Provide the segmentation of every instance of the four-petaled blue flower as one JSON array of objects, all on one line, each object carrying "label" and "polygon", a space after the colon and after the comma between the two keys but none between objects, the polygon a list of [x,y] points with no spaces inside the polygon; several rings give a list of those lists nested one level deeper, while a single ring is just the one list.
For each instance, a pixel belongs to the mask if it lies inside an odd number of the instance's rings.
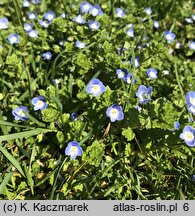
[{"label": "four-petaled blue flower", "polygon": [[130,28],[132,29],[128,29],[127,28],[126,33],[129,37],[134,37],[134,29]]},{"label": "four-petaled blue flower", "polygon": [[24,112],[28,112],[28,108],[26,106],[22,106],[15,108],[12,112],[13,116],[14,114],[15,120],[23,120],[23,121],[27,120],[28,117],[26,116]]},{"label": "four-petaled blue flower", "polygon": [[44,19],[48,20],[50,22],[56,17],[55,13],[52,11],[48,11],[48,12],[44,14]]},{"label": "four-petaled blue flower", "polygon": [[123,9],[119,8],[117,8],[115,12],[116,16],[120,18],[123,18],[125,14],[125,11]]},{"label": "four-petaled blue flower", "polygon": [[82,42],[81,42],[77,40],[75,43],[75,46],[78,48],[85,48],[86,47],[86,43]]},{"label": "four-petaled blue flower", "polygon": [[145,8],[144,10],[147,15],[150,15],[152,12],[151,8]]},{"label": "four-petaled blue flower", "polygon": [[8,37],[9,43],[12,44],[17,44],[19,41],[19,35],[17,34],[10,34]]},{"label": "four-petaled blue flower", "polygon": [[157,28],[155,29],[159,28],[159,24],[157,20],[153,20],[153,24],[154,28]]},{"label": "four-petaled blue flower", "polygon": [[89,10],[92,15],[93,16],[102,15],[103,13],[99,4],[97,4],[91,7],[90,8]]},{"label": "four-petaled blue flower", "polygon": [[137,93],[136,91],[136,95],[139,99],[139,103],[141,104],[145,104],[148,103],[151,99],[152,88],[151,86],[147,88],[147,87],[143,85],[139,85],[141,86],[139,87]]},{"label": "four-petaled blue flower", "polygon": [[102,93],[106,91],[106,88],[103,84],[99,79],[92,79],[89,83],[86,88],[86,92],[90,93],[91,94],[96,97],[97,97],[102,94]]},{"label": "four-petaled blue flower", "polygon": [[29,7],[30,6],[30,2],[26,0],[23,0],[23,7]]},{"label": "four-petaled blue flower", "polygon": [[127,69],[123,68],[119,69],[116,70],[116,71],[118,78],[122,78],[123,79],[128,73]]},{"label": "four-petaled blue flower", "polygon": [[92,30],[98,30],[100,26],[100,23],[97,21],[89,20],[89,28]]},{"label": "four-petaled blue flower", "polygon": [[195,91],[191,91],[187,93],[186,96],[187,107],[188,111],[193,112],[191,113],[195,114]]},{"label": "four-petaled blue flower", "polygon": [[34,106],[34,110],[36,111],[39,110],[43,110],[47,108],[47,104],[44,97],[42,96],[37,96],[39,97],[34,97],[31,102]]},{"label": "four-petaled blue flower", "polygon": [[[135,62],[135,68],[139,67],[140,65],[140,61],[138,57],[136,57],[135,60],[134,64]],[[133,65],[133,60],[132,61],[131,59],[130,64]]]},{"label": "four-petaled blue flower", "polygon": [[80,15],[76,16],[73,18],[73,21],[78,23],[81,24],[85,24],[86,22],[86,20]]},{"label": "four-petaled blue flower", "polygon": [[195,50],[195,41],[190,41],[189,46],[189,47],[191,50]]},{"label": "four-petaled blue flower", "polygon": [[111,105],[111,106],[107,108],[106,113],[106,114],[110,119],[111,122],[115,122],[117,120],[119,121],[124,119],[124,114],[122,110],[122,107],[121,106],[117,104],[115,104]]},{"label": "four-petaled blue flower", "polygon": [[78,156],[81,156],[83,151],[82,150],[82,149],[79,144],[79,143],[75,141],[72,141],[68,143],[68,145],[65,150],[65,154],[70,156],[72,160],[76,160],[74,159]]},{"label": "four-petaled blue flower", "polygon": [[92,7],[92,5],[87,2],[82,2],[80,6],[80,11],[83,13],[89,12]]},{"label": "four-petaled blue flower", "polygon": [[50,22],[47,20],[40,20],[39,23],[40,25],[46,28],[48,28],[48,26],[49,26],[51,22]]},{"label": "four-petaled blue flower", "polygon": [[24,23],[24,30],[28,32],[32,30],[34,24],[33,23],[29,23],[28,25],[28,23]]},{"label": "four-petaled blue flower", "polygon": [[35,20],[37,17],[35,13],[33,12],[28,12],[28,18],[31,20]]},{"label": "four-petaled blue flower", "polygon": [[52,56],[51,52],[46,52],[42,54],[43,59],[46,60],[51,60]]},{"label": "four-petaled blue flower", "polygon": [[28,36],[33,38],[37,38],[38,37],[38,33],[37,30],[32,30],[28,32]]},{"label": "four-petaled blue flower", "polygon": [[0,18],[0,30],[3,29],[7,29],[8,27],[8,19],[6,18]]},{"label": "four-petaled blue flower", "polygon": [[147,71],[146,71],[148,75],[149,78],[153,78],[153,79],[157,78],[157,70],[153,68],[149,68],[151,69],[147,69]]},{"label": "four-petaled blue flower", "polygon": [[184,141],[188,146],[193,147],[195,146],[195,129],[192,127],[188,125],[184,127],[183,131],[180,135],[179,137],[184,140]]},{"label": "four-petaled blue flower", "polygon": [[77,121],[78,119],[78,114],[74,112],[72,113],[71,113],[70,117],[72,121]]},{"label": "four-petaled blue flower", "polygon": [[168,31],[166,30],[164,34],[164,38],[169,42],[175,41],[174,40],[176,36],[175,34],[170,31]]}]

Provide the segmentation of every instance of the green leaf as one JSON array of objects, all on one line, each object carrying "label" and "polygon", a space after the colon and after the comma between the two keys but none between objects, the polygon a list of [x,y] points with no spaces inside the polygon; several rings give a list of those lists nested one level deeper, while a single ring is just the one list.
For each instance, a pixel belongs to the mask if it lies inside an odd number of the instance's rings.
[{"label": "green leaf", "polygon": [[130,141],[134,139],[135,135],[133,131],[130,127],[126,128],[123,128],[122,133],[122,135],[128,140],[126,141]]}]

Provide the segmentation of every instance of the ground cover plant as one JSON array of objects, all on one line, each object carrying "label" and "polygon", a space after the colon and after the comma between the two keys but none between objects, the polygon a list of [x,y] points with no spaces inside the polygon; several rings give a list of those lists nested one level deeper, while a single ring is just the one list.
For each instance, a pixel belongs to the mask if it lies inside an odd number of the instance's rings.
[{"label": "ground cover plant", "polygon": [[195,107],[195,61],[194,57],[195,43],[195,6],[192,0],[147,0],[102,0],[98,1],[34,0],[1,0],[0,5],[0,193],[0,199],[164,199],[195,199],[195,125],[194,121]]}]

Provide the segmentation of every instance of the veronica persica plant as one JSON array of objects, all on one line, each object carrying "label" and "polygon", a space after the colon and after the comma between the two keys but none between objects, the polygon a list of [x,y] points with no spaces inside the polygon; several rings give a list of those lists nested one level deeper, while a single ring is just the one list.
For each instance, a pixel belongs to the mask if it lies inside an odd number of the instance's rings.
[{"label": "veronica persica plant", "polygon": [[170,31],[168,31],[166,30],[164,34],[164,38],[169,42],[173,42],[176,36],[175,34]]},{"label": "veronica persica plant", "polygon": [[102,93],[106,91],[106,88],[103,84],[99,79],[92,79],[89,83],[86,88],[86,92],[90,93],[91,94],[96,97],[97,97],[102,94]]},{"label": "veronica persica plant", "polygon": [[193,147],[195,146],[195,129],[192,127],[188,125],[182,130],[184,131],[180,134],[180,138],[184,140],[184,141],[188,146]]},{"label": "veronica persica plant", "polygon": [[124,114],[121,106],[117,104],[115,104],[111,105],[111,106],[107,108],[106,113],[106,114],[110,119],[111,122],[115,122],[116,120],[119,121],[124,119]]},{"label": "veronica persica plant", "polygon": [[157,70],[153,68],[149,68],[151,69],[147,69],[147,71],[146,71],[148,75],[148,77],[153,79],[157,78]]},{"label": "veronica persica plant", "polygon": [[8,27],[8,19],[6,18],[0,18],[0,30],[3,29],[7,29]]},{"label": "veronica persica plant", "polygon": [[25,115],[24,111],[27,112],[28,112],[28,108],[25,106],[21,106],[16,108],[12,111],[13,116],[14,114],[15,120],[23,120],[23,121],[27,120],[27,116]]},{"label": "veronica persica plant", "polygon": [[151,99],[152,88],[151,86],[147,88],[146,86],[142,85],[138,88],[138,92],[137,90],[136,95],[139,99],[139,103],[141,104],[145,104],[148,103]]},{"label": "veronica persica plant", "polygon": [[79,143],[75,141],[72,141],[68,143],[68,145],[65,150],[65,154],[70,156],[72,160],[76,160],[74,159],[78,156],[81,156],[83,151],[82,150],[82,149],[79,144]]},{"label": "veronica persica plant", "polygon": [[37,96],[39,97],[34,97],[31,102],[32,102],[33,106],[34,104],[34,109],[35,111],[39,110],[43,110],[47,108],[47,104],[44,97],[42,96]]}]

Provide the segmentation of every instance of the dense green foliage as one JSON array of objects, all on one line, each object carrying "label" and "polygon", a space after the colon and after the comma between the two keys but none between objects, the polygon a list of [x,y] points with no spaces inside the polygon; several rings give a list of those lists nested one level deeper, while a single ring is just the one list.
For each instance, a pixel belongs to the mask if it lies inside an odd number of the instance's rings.
[{"label": "dense green foliage", "polygon": [[[185,94],[190,91],[195,91],[195,65],[193,51],[189,49],[189,42],[194,40],[195,31],[194,24],[186,23],[185,18],[193,15],[193,1],[189,0],[149,0],[112,0],[88,1],[93,5],[97,3],[102,7],[103,15],[95,17],[88,13],[82,16],[87,20],[95,20],[100,22],[100,30],[91,30],[87,24],[78,24],[72,20],[78,13],[81,1],[51,0],[43,0],[38,4],[32,4],[28,7],[22,7],[22,0],[1,0],[0,5],[0,18],[6,17],[9,22],[9,28],[0,30],[0,199],[194,199],[195,193],[195,183],[191,178],[195,171],[195,148],[190,148],[179,136],[186,125],[195,126],[194,121],[189,121],[193,116],[186,108]],[[86,87],[92,78],[98,78],[106,87],[106,91],[96,98],[86,92]],[[144,105],[138,104],[136,93],[140,85],[152,86],[153,90],[150,102]],[[78,141],[83,150],[82,156],[72,160],[64,153],[67,143],[74,140]],[[124,114],[124,120],[111,122],[106,114],[106,109],[113,104],[121,104]],[[129,84],[118,78],[115,71],[120,68],[125,68],[136,77],[137,82]],[[11,110],[19,106],[27,106],[29,110],[27,121],[15,120]],[[31,99],[39,95],[45,96],[48,107],[42,111],[34,111]],[[39,21],[49,9],[56,14],[48,28],[39,25]],[[30,38],[23,27],[24,22],[34,23],[33,29],[38,30],[38,38]],[[163,37],[165,30],[169,30],[177,34],[175,39],[171,44]],[[16,32],[19,36],[19,43],[11,45],[7,39],[8,35]],[[150,79],[145,71],[149,68],[156,68],[158,75],[158,79]],[[134,37],[126,36],[127,24],[134,24]],[[126,13],[123,18],[116,17],[115,12],[116,8],[125,9]],[[87,43],[86,48],[80,49],[74,46],[77,40]],[[35,11],[38,20],[28,20],[28,11]],[[44,60],[41,55],[49,50],[52,54],[51,60]],[[130,61],[134,62],[135,57],[139,57],[141,66],[137,68]],[[159,20],[159,29],[154,28],[152,19]],[[147,15],[143,10],[148,7],[152,8],[152,15]],[[179,121],[181,125],[179,130],[174,129],[174,121]],[[73,112],[78,113],[78,119],[74,121],[70,117]],[[180,48],[176,48],[177,41],[181,43]],[[142,108],[139,113],[136,104]],[[170,71],[166,76],[163,71]],[[60,16],[65,12],[65,17]],[[147,41],[151,46],[146,46]],[[122,51],[117,50],[122,47]]]}]

